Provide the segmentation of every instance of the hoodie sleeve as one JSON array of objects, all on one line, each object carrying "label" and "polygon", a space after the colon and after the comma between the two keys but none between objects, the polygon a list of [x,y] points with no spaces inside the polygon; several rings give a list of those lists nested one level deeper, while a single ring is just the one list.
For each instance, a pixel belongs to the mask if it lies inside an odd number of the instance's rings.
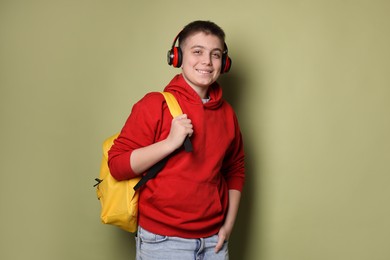
[{"label": "hoodie sleeve", "polygon": [[229,191],[231,189],[242,191],[244,186],[245,180],[245,163],[244,161],[245,157],[244,152],[244,148],[242,136],[236,115],[234,114],[235,133],[235,137],[230,146],[223,161],[222,172],[226,179]]},{"label": "hoodie sleeve", "polygon": [[161,129],[161,123],[163,111],[163,97],[160,93],[154,92],[148,94],[134,105],[131,112],[120,133],[108,153],[108,165],[111,173],[114,178],[119,181],[133,178],[137,176],[132,169],[130,161],[130,157],[133,151],[141,147],[147,146],[155,142],[158,135]]}]

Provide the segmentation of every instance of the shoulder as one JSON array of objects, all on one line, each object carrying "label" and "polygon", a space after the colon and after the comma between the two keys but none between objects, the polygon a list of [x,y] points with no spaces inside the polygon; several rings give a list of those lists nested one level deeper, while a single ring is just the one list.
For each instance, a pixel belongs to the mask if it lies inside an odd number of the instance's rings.
[{"label": "shoulder", "polygon": [[150,110],[156,107],[159,108],[161,108],[161,106],[164,102],[164,98],[162,94],[159,92],[150,92],[146,94],[145,94],[139,101],[134,104],[133,109]]},{"label": "shoulder", "polygon": [[222,99],[221,104],[221,109],[229,113],[230,114],[231,114],[235,115],[235,111],[231,104],[226,100],[224,99]]},{"label": "shoulder", "polygon": [[161,103],[165,100],[164,99],[163,95],[159,92],[150,92],[146,94],[138,103],[152,104]]}]

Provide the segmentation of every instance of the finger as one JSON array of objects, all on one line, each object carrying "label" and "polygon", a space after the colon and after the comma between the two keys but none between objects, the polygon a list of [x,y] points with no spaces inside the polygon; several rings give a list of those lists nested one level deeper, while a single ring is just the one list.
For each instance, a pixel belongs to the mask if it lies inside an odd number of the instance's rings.
[{"label": "finger", "polygon": [[192,128],[188,130],[188,136],[191,137],[192,136],[194,131],[193,130]]},{"label": "finger", "polygon": [[187,118],[187,114],[182,114],[178,116],[175,118],[179,120],[186,119]]},{"label": "finger", "polygon": [[219,237],[218,242],[215,248],[215,253],[218,253],[222,248],[224,243],[224,239],[221,237]]}]

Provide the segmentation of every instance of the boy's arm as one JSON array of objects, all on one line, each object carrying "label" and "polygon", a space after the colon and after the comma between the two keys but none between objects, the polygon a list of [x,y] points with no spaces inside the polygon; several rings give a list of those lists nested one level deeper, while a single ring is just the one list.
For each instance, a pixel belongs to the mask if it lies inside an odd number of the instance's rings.
[{"label": "boy's arm", "polygon": [[237,190],[229,190],[229,202],[228,209],[224,224],[223,225],[219,231],[218,236],[218,242],[215,248],[216,253],[223,247],[223,243],[228,240],[230,236],[233,229],[234,225],[237,215],[241,197],[241,192]]},{"label": "boy's arm", "polygon": [[135,174],[140,174],[146,171],[155,164],[166,157],[183,144],[184,140],[187,135],[192,135],[193,131],[191,121],[192,120],[188,119],[186,114],[178,116],[172,120],[171,129],[169,134],[167,138],[159,142],[154,143],[148,146],[136,149],[131,153],[130,158],[130,163],[131,167]]}]

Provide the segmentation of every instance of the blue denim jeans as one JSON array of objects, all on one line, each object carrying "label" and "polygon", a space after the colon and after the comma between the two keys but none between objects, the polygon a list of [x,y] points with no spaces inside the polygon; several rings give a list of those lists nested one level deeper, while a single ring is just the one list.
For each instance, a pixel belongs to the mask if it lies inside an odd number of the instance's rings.
[{"label": "blue denim jeans", "polygon": [[177,237],[161,236],[148,231],[139,226],[136,238],[136,259],[139,260],[229,260],[228,249],[228,241],[225,242],[222,249],[217,253],[215,253],[214,249],[218,241],[218,235],[211,236],[211,237],[195,239],[188,239]]}]

